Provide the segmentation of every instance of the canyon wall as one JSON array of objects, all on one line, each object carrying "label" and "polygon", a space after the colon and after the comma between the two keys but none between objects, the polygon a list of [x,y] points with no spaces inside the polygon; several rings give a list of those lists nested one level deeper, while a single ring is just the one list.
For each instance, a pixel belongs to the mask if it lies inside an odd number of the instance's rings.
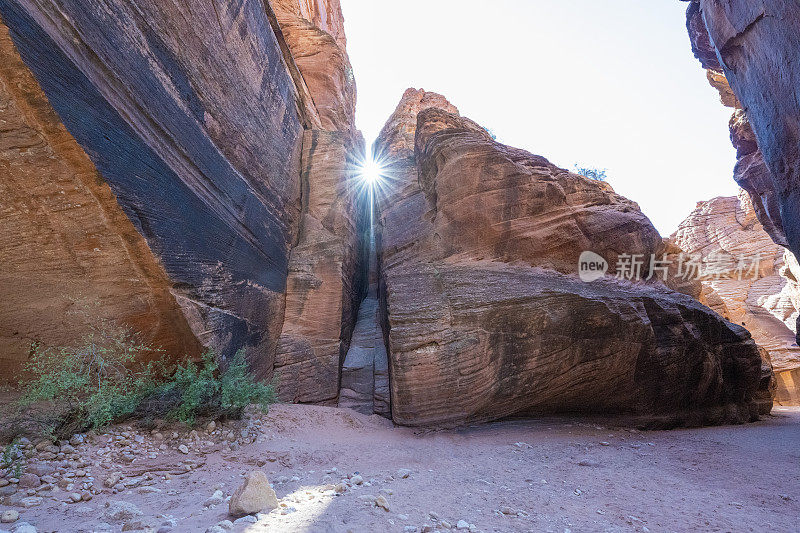
[{"label": "canyon wall", "polygon": [[729,125],[732,142],[737,152],[737,161],[734,171],[734,178],[741,187],[749,193],[755,212],[764,228],[779,245],[788,246],[780,209],[780,200],[778,192],[758,144],[747,114],[729,83],[726,72],[709,35],[704,18],[704,14],[699,1],[691,1],[687,10],[687,27],[693,52],[706,71],[709,82],[720,94],[721,104],[734,109]]},{"label": "canyon wall", "polygon": [[[776,402],[784,404],[799,404],[800,347],[796,343],[796,323],[800,306],[800,268],[793,254],[775,243],[757,219],[750,197],[743,191],[739,197],[722,197],[698,204],[696,208],[681,224],[671,239],[689,256],[696,256],[716,272],[702,279],[703,291],[700,300],[728,320],[746,327],[758,345],[768,351],[777,379]],[[743,259],[746,269],[736,271]]]},{"label": "canyon wall", "polygon": [[[341,10],[336,0],[269,3],[249,0],[232,4],[213,1],[164,3],[109,1],[100,5],[79,0],[0,0],[1,37],[0,109],[10,134],[3,137],[1,165],[4,169],[1,217],[6,232],[0,244],[4,270],[0,290],[6,304],[0,317],[3,375],[14,378],[32,343],[69,344],[86,328],[68,318],[73,299],[96,300],[99,315],[130,325],[177,357],[194,357],[204,348],[213,348],[224,358],[243,347],[259,377],[271,378],[277,353],[284,368],[302,361],[319,368],[297,370],[316,381],[338,383],[338,362],[329,366],[328,359],[346,349],[355,301],[359,298],[359,208],[346,181],[352,171],[348,163],[364,147],[353,125],[355,86],[346,55]],[[301,402],[315,393],[293,391],[294,398]]]},{"label": "canyon wall", "polygon": [[380,202],[380,253],[382,296],[387,317],[393,420],[406,425],[458,424],[522,414],[564,412],[630,413],[662,426],[748,421],[771,409],[773,375],[746,329],[728,322],[687,295],[675,292],[655,280],[648,283],[606,277],[587,283],[576,276],[581,251],[592,250],[613,264],[624,254],[659,255],[668,252],[658,233],[636,204],[616,194],[609,185],[558,168],[542,157],[494,142],[486,130],[463,116],[441,96],[409,89],[376,142],[375,151],[387,159],[392,192]]},{"label": "canyon wall", "polygon": [[[687,26],[693,52],[707,71],[710,83],[719,90],[723,104],[735,109],[730,122],[731,139],[737,151],[737,163],[734,170],[734,179],[749,193],[756,216],[774,242],[786,247],[796,256],[800,251],[800,92],[800,73],[796,59],[800,53],[800,6],[789,0],[730,1],[690,0],[687,12]],[[787,381],[781,387],[780,397],[785,401],[788,393],[796,386]],[[788,379],[797,372],[779,373],[779,379]],[[798,331],[799,322],[792,329]]]}]

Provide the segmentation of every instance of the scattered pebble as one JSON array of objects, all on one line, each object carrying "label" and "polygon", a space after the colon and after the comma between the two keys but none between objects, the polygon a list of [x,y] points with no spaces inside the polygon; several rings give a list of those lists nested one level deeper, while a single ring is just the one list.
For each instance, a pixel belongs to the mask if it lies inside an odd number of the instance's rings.
[{"label": "scattered pebble", "polygon": [[389,512],[390,510],[389,504],[387,500],[383,495],[380,495],[375,498],[375,505],[380,508],[384,509],[385,511]]}]

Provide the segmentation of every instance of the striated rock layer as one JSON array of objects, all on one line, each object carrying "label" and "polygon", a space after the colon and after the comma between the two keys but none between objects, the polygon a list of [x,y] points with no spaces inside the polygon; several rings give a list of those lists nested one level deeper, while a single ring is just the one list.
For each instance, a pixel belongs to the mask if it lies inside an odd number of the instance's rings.
[{"label": "striated rock layer", "polygon": [[800,51],[800,9],[795,2],[784,0],[765,0],[753,3],[745,0],[718,2],[707,0],[691,0],[687,10],[687,25],[694,53],[708,73],[711,83],[720,90],[723,104],[737,108],[730,122],[731,138],[737,152],[737,162],[734,172],[735,179],[751,196],[755,212],[764,228],[776,243],[786,246],[797,256],[800,252],[800,154],[800,74],[796,60]]},{"label": "striated rock layer", "polygon": [[2,220],[10,230],[0,243],[5,279],[1,290],[12,311],[0,315],[3,367],[14,371],[27,356],[32,340],[67,345],[82,328],[63,317],[69,297],[98,300],[101,315],[131,325],[175,355],[194,357],[206,346],[225,357],[244,347],[258,376],[270,379],[277,357],[290,399],[298,401],[335,400],[339,376],[339,358],[345,352],[354,320],[354,305],[360,298],[360,211],[349,183],[351,158],[364,149],[353,124],[355,86],[346,53],[342,14],[337,0],[210,2],[108,1],[101,7],[78,0],[0,0],[2,66],[0,70],[1,112],[12,134],[3,136],[1,167],[5,168]]},{"label": "striated rock layer", "polygon": [[[704,262],[715,263],[721,273],[703,280],[702,302],[730,321],[746,327],[760,347],[768,350],[778,383],[776,401],[783,404],[797,404],[800,399],[797,377],[800,372],[800,351],[795,338],[800,296],[799,271],[797,261],[791,252],[774,243],[757,219],[749,196],[743,192],[739,197],[722,197],[699,203],[695,210],[682,223],[671,239],[688,254],[700,256]],[[736,271],[740,258],[744,258],[748,269],[740,274]],[[757,261],[760,268],[749,271]]]},{"label": "striated rock layer", "polygon": [[200,348],[171,292],[171,284],[161,264],[121,208],[114,195],[84,151],[63,126],[35,79],[24,65],[11,40],[7,28],[0,25],[0,202],[0,255],[3,264],[0,279],[0,380],[17,380],[20,366],[35,343],[66,344],[77,342],[85,330],[82,321],[85,306],[104,319],[119,319],[146,334],[144,340],[161,346],[171,354],[198,355]]},{"label": "striated rock layer", "polygon": [[285,401],[322,403],[335,401],[339,391],[339,369],[348,345],[356,317],[357,302],[361,294],[363,254],[358,227],[363,223],[363,208],[350,178],[352,162],[348,162],[347,135],[342,132],[307,131],[303,155],[302,182],[305,190],[298,242],[291,252],[287,285],[285,320],[277,350],[276,371],[281,399]]},{"label": "striated rock layer", "polygon": [[630,413],[667,425],[748,421],[770,410],[772,373],[746,329],[728,322],[693,299],[657,283],[647,284],[606,279],[584,284],[575,274],[580,252],[592,249],[613,264],[620,254],[652,254],[666,251],[658,233],[634,203],[614,193],[608,185],[559,169],[544,158],[496,143],[482,127],[462,117],[441,96],[409,89],[375,145],[378,152],[391,159],[392,193],[380,203],[380,251],[382,292],[388,325],[393,420],[406,425],[455,424],[525,413],[549,413],[561,411]]},{"label": "striated rock layer", "polygon": [[282,35],[302,80],[300,84],[307,91],[306,116],[313,116],[313,129],[305,132],[301,165],[301,212],[297,239],[290,254],[283,330],[278,343],[275,367],[281,400],[294,402],[335,403],[339,393],[340,368],[349,344],[357,314],[358,302],[363,295],[366,244],[363,240],[366,208],[354,185],[353,173],[364,152],[363,140],[354,125],[356,86],[346,49],[342,15],[338,0],[278,0],[272,3]]}]

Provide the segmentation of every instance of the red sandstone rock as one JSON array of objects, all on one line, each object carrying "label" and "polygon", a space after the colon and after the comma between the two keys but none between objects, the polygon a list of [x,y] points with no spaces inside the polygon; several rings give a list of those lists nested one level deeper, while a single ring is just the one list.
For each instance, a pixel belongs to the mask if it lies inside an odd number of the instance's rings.
[{"label": "red sandstone rock", "polygon": [[273,3],[278,22],[292,57],[302,76],[319,117],[321,128],[332,131],[354,131],[354,118],[356,98],[356,87],[352,69],[345,49],[346,43],[343,27],[343,19],[338,0],[299,0],[281,0]]},{"label": "red sandstone rock", "polygon": [[359,226],[364,223],[358,216],[363,213],[353,181],[352,162],[348,163],[347,134],[314,130],[306,133],[304,145],[302,178],[304,186],[303,216],[297,245],[292,248],[287,286],[284,325],[277,349],[276,366],[280,395],[283,400],[299,402],[331,402],[337,400],[340,363],[347,349],[355,318],[357,302],[361,295],[358,273],[362,262],[360,255]]},{"label": "red sandstone rock", "polygon": [[89,331],[82,314],[69,312],[88,303],[99,318],[114,319],[141,331],[145,341],[161,346],[172,355],[199,355],[200,348],[171,292],[170,281],[158,259],[119,206],[114,195],[83,150],[63,126],[38,84],[20,58],[4,26],[0,25],[0,176],[0,260],[3,266],[0,278],[0,381],[16,381],[33,343],[64,345],[76,342]]},{"label": "red sandstone rock", "polygon": [[[796,383],[800,383],[800,352],[795,339],[800,296],[797,261],[789,251],[774,243],[757,219],[748,195],[743,192],[739,197],[723,197],[700,203],[682,223],[672,239],[689,255],[697,254],[705,260],[721,263],[728,272],[702,280],[704,289],[701,301],[732,322],[742,325],[748,329],[759,346],[767,350],[776,374],[778,385],[776,401],[785,404],[798,404],[800,396]],[[758,272],[738,274],[736,269],[739,258],[744,258],[751,267],[757,255],[760,259]]]},{"label": "red sandstone rock", "polygon": [[[607,184],[572,174],[535,155],[494,142],[483,128],[460,116],[439,96],[408,90],[375,146],[391,158],[394,192],[381,203],[381,275],[388,318],[393,420],[408,425],[455,424],[519,414],[565,411],[630,413],[657,418],[664,424],[746,421],[771,408],[769,388],[772,374],[746,330],[729,323],[688,296],[671,291],[662,285],[603,280],[585,284],[575,276],[580,251],[591,250],[606,256],[612,266],[620,253],[660,253],[666,250],[656,231],[634,203],[616,194]],[[423,101],[444,107],[424,109]]]},{"label": "red sandstone rock", "polygon": [[[64,280],[81,296],[101,298],[103,316],[132,324],[175,355],[196,355],[202,346],[215,348],[223,358],[244,347],[258,376],[270,378],[277,353],[289,397],[297,401],[335,400],[340,356],[344,351],[354,321],[352,307],[361,295],[357,285],[359,212],[351,188],[345,186],[349,158],[363,151],[353,125],[355,86],[346,51],[341,10],[337,0],[248,0],[234,4],[176,4],[148,0],[135,4],[113,0],[99,10],[74,1],[0,2],[0,14],[14,41],[4,37],[2,53],[17,62],[3,62],[0,82],[12,91],[8,112],[20,134],[12,137],[0,163],[11,166],[18,183],[8,182],[8,222],[15,229],[0,246],[0,255],[13,282],[5,285],[9,312],[0,316],[0,336],[8,346],[2,355],[17,360],[25,356],[34,337],[53,344],[66,344],[79,329],[57,321],[66,307],[57,283]],[[12,106],[34,100],[44,118]],[[59,179],[42,182],[42,169]],[[31,149],[28,156],[17,154],[26,142]],[[46,309],[40,321],[33,309]]]}]

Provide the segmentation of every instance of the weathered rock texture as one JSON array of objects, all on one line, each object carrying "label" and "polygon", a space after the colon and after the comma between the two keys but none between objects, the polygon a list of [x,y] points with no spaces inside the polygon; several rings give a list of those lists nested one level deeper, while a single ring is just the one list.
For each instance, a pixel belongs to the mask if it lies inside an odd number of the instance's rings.
[{"label": "weathered rock texture", "polygon": [[356,98],[356,88],[352,68],[347,55],[341,10],[338,0],[276,0],[273,4],[278,21],[292,57],[298,68],[308,89],[322,128],[329,130],[350,131],[354,129],[354,118]]},{"label": "weathered rock texture", "polygon": [[65,129],[36,81],[19,57],[5,26],[0,25],[0,214],[0,246],[3,267],[0,278],[0,379],[17,379],[19,367],[34,343],[57,344],[77,342],[83,332],[82,314],[69,312],[93,302],[91,312],[107,319],[119,319],[147,334],[144,340],[161,346],[171,354],[197,355],[200,349],[171,291],[171,284],[158,259],[120,207],[114,195],[84,151]]},{"label": "weathered rock texture", "polygon": [[748,126],[742,113],[735,115],[732,124],[732,136],[739,152],[740,160],[736,170],[737,180],[753,195],[756,212],[768,233],[780,244],[786,245],[797,255],[800,251],[800,123],[800,72],[796,60],[800,51],[800,7],[791,0],[730,1],[692,0],[687,13],[689,30],[695,53],[706,68],[723,73],[752,126]]},{"label": "weathered rock texture", "polygon": [[[800,397],[795,383],[800,367],[800,350],[795,339],[800,296],[797,262],[792,253],[774,243],[757,219],[749,196],[743,191],[739,197],[722,197],[700,203],[681,225],[672,238],[677,245],[689,255],[698,255],[711,266],[719,268],[719,275],[712,275],[702,281],[704,288],[701,301],[730,321],[744,326],[750,331],[757,344],[769,352],[778,383],[776,402],[797,404]],[[746,272],[737,273],[740,258],[744,260]],[[758,261],[759,269],[749,272]]]},{"label": "weathered rock texture", "polygon": [[101,6],[80,0],[0,0],[3,33],[2,110],[12,134],[3,137],[4,194],[1,217],[13,231],[0,241],[0,255],[8,281],[0,290],[10,304],[0,320],[6,363],[10,368],[26,357],[31,338],[64,345],[72,332],[58,321],[66,305],[56,284],[69,279],[67,296],[100,299],[103,315],[132,325],[178,355],[196,355],[202,346],[214,348],[224,357],[243,347],[259,376],[270,378],[280,342],[280,363],[290,375],[292,400],[313,401],[335,398],[339,363],[352,327],[352,302],[358,301],[358,213],[352,192],[344,186],[348,173],[347,158],[361,146],[353,125],[355,87],[344,47],[343,21],[338,1],[214,2],[109,1]]},{"label": "weathered rock texture", "polygon": [[608,185],[561,170],[542,157],[496,143],[483,128],[459,115],[441,96],[409,89],[376,144],[377,151],[390,157],[396,192],[381,203],[381,277],[388,323],[393,417],[397,423],[412,425],[446,424],[493,419],[515,414],[565,411],[630,413],[655,418],[666,425],[750,420],[771,409],[771,368],[763,366],[759,350],[744,328],[731,324],[693,299],[655,283],[649,285],[607,279],[587,284],[575,277],[580,251],[593,250],[613,262],[622,253],[660,254],[665,248],[655,229],[634,203],[614,193]]},{"label": "weathered rock texture", "polygon": [[280,396],[284,401],[326,403],[334,403],[338,397],[340,369],[355,324],[358,302],[363,295],[365,254],[366,247],[362,240],[366,208],[354,185],[353,175],[356,162],[364,153],[363,140],[354,125],[356,87],[346,50],[342,13],[338,0],[278,0],[273,4],[281,32],[308,92],[306,106],[314,117],[314,129],[305,133],[301,166],[301,215],[297,240],[290,256],[284,327],[277,348],[276,367]]},{"label": "weathered rock texture", "polygon": [[350,178],[352,164],[347,158],[346,133],[313,130],[308,132],[304,149],[302,178],[305,192],[299,239],[291,254],[287,287],[285,321],[277,352],[276,368],[281,398],[286,401],[303,402],[332,402],[338,397],[339,371],[351,335],[363,281],[359,274],[363,261],[359,227],[363,221],[356,191]]}]

